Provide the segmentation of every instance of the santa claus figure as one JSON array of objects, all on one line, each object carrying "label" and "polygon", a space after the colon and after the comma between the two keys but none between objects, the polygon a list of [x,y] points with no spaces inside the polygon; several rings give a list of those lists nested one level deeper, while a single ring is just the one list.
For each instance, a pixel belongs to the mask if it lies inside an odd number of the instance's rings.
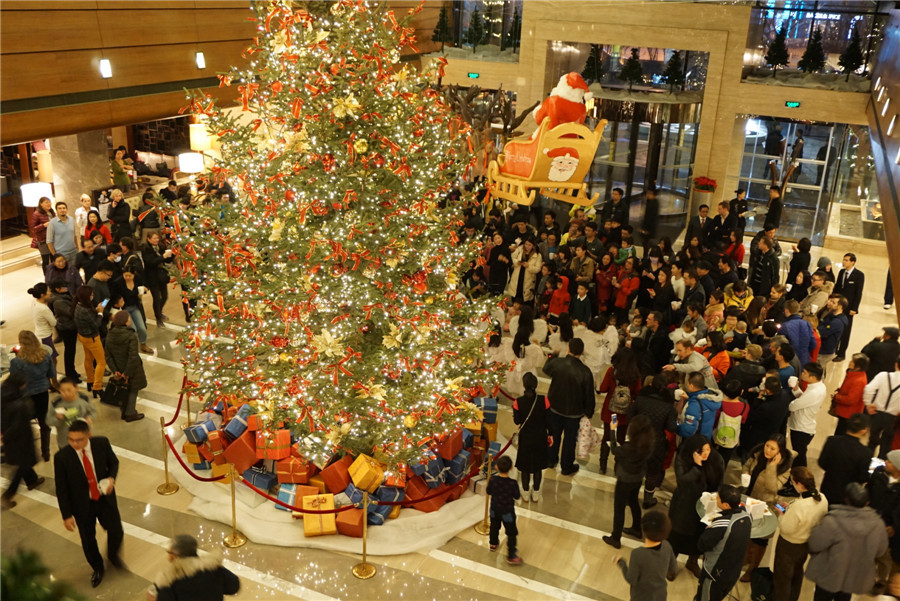
[{"label": "santa claus figure", "polygon": [[573,176],[578,165],[579,159],[578,153],[574,148],[566,147],[561,147],[551,150],[545,150],[545,154],[552,159],[548,175],[548,180],[555,182],[566,182]]},{"label": "santa claus figure", "polygon": [[556,87],[551,91],[550,96],[532,112],[539,128],[544,119],[548,119],[548,129],[552,129],[561,123],[572,123],[583,124],[586,117],[586,108],[585,103],[592,98],[585,81],[578,73],[572,72],[561,77]]}]

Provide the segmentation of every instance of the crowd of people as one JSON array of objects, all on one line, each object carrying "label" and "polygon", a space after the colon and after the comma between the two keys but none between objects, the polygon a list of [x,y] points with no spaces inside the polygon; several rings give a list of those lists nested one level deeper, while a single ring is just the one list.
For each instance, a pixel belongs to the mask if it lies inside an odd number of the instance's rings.
[{"label": "crowd of people", "polygon": [[[809,239],[801,239],[783,262],[777,224],[768,220],[744,251],[746,203],[739,197],[718,204],[715,219],[704,204],[690,221],[683,246],[677,252],[668,238],[653,239],[654,224],[640,224],[640,251],[620,189],[598,210],[574,207],[561,225],[558,212],[495,204],[484,217],[475,207],[466,209],[460,240],[484,240],[484,252],[462,278],[467,295],[509,297],[509,310],[495,313],[487,350],[488,360],[510,364],[502,389],[514,400],[514,421],[522,428],[517,462],[522,490],[520,503],[541,502],[541,471],[559,466],[563,477],[578,473],[576,442],[598,410],[602,424],[599,472],[605,474],[613,455],[615,484],[612,532],[602,540],[618,550],[623,535],[645,540],[645,549],[664,550],[619,562],[636,599],[665,599],[665,578],[673,574],[667,551],[688,556],[686,568],[698,578],[698,599],[724,599],[738,579],[748,583],[763,558],[772,537],[754,538],[743,498],[759,499],[780,517],[780,532],[774,549],[774,600],[797,600],[808,555],[813,555],[805,576],[816,583],[815,600],[842,599],[885,586],[900,566],[892,567],[891,549],[900,549],[900,534],[893,531],[894,516],[900,517],[900,486],[890,475],[900,471],[900,367],[900,331],[892,325],[854,354],[847,347],[866,281],[853,252],[845,253],[836,272],[827,256],[812,264]],[[808,466],[808,447],[818,431],[819,411],[824,402],[838,422],[817,463],[825,474],[820,488]],[[716,493],[720,515],[707,527],[696,507],[704,493]],[[668,470],[676,482],[665,519],[659,517],[658,496]],[[850,356],[843,382],[829,399],[824,379]],[[850,524],[872,534],[865,542],[839,533]],[[540,375],[550,379],[546,399],[535,392]],[[886,463],[870,475],[872,454]]]}]

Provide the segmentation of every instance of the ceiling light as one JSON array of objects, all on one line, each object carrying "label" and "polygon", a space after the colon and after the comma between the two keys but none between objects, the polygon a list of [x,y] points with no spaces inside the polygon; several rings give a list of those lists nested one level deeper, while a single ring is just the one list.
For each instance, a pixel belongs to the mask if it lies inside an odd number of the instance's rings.
[{"label": "ceiling light", "polygon": [[195,56],[196,64],[198,69],[205,69],[206,65],[204,53],[200,51],[198,51]]}]

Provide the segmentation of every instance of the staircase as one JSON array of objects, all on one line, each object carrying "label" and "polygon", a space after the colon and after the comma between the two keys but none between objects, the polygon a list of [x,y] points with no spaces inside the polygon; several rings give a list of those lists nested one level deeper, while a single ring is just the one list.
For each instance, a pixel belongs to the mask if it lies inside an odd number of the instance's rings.
[{"label": "staircase", "polygon": [[35,265],[40,265],[40,258],[37,250],[31,247],[31,238],[25,235],[18,235],[0,241],[0,276],[28,267]]}]

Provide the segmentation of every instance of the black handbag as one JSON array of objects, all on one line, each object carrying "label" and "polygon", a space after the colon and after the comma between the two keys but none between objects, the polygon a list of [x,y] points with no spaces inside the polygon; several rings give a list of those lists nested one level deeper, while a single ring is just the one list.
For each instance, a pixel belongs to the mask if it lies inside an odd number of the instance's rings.
[{"label": "black handbag", "polygon": [[111,378],[101,395],[100,400],[101,403],[113,406],[120,408],[124,406],[127,400],[128,396],[127,380],[123,379]]}]

